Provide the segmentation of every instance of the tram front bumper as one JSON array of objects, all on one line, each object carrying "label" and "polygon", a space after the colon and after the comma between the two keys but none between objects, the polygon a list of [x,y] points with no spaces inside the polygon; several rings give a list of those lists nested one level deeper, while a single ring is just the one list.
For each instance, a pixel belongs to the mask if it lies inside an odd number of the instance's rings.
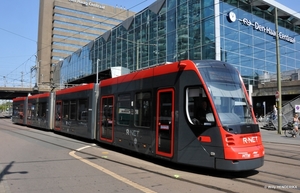
[{"label": "tram front bumper", "polygon": [[258,158],[245,160],[230,160],[220,159],[216,158],[215,167],[215,169],[219,170],[234,171],[244,171],[253,170],[263,166],[264,162],[264,157],[262,157]]}]

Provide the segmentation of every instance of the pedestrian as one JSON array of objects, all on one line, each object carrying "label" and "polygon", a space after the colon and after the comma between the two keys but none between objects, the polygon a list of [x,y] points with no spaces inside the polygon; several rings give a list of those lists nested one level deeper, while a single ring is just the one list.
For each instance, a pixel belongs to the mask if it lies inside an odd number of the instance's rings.
[{"label": "pedestrian", "polygon": [[273,120],[276,120],[277,118],[277,110],[276,105],[273,105]]},{"label": "pedestrian", "polygon": [[263,118],[261,114],[258,119],[259,122],[262,122],[263,120]]},{"label": "pedestrian", "polygon": [[293,119],[293,128],[294,132],[293,133],[293,137],[297,137],[296,136],[298,132],[298,130],[299,120],[298,115],[299,114],[295,113]]},{"label": "pedestrian", "polygon": [[202,102],[201,100],[201,104],[200,108],[197,108],[195,115],[195,119],[194,117],[193,122],[195,125],[199,125],[202,124],[207,121],[208,121],[206,117],[207,114],[210,113],[211,113],[210,108],[208,106],[207,102],[203,100]]}]

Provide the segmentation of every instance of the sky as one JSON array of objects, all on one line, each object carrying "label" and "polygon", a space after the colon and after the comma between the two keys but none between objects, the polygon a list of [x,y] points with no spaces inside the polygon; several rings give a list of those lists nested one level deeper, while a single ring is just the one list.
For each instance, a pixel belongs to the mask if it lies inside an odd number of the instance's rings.
[{"label": "sky", "polygon": [[[36,59],[37,44],[38,24],[39,4],[39,0],[5,0],[1,2],[0,11],[0,83],[0,87],[4,86],[15,87],[30,87],[31,68],[35,65]],[[129,0],[125,1],[117,0],[92,0],[92,2],[97,2],[100,4],[104,4],[114,6],[121,6],[132,11],[138,12],[152,4],[156,0]],[[296,0],[276,0],[277,2],[282,4],[300,14],[300,1]],[[32,83],[33,85],[35,79],[33,77]]]},{"label": "sky", "polygon": [[[0,87],[6,86],[9,87],[30,87],[31,68],[36,64],[36,59],[38,28],[39,0],[5,0],[1,2],[0,11]],[[99,2],[97,3],[113,6],[121,6],[134,12],[138,12],[152,4],[155,0],[130,0],[126,1],[116,0],[92,0],[92,2]],[[36,79],[32,78],[32,85]],[[33,71],[32,77],[35,76]]]}]

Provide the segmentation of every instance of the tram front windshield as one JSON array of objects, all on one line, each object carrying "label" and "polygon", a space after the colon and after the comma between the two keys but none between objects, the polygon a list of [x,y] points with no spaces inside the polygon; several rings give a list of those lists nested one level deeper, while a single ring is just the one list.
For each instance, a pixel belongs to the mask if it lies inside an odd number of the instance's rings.
[{"label": "tram front windshield", "polygon": [[253,118],[251,115],[250,105],[246,99],[246,97],[242,87],[242,83],[240,78],[238,72],[233,69],[229,68],[206,68],[201,70],[202,72],[205,71],[207,72],[201,73],[206,83],[211,96],[220,119],[223,125],[254,123]]}]

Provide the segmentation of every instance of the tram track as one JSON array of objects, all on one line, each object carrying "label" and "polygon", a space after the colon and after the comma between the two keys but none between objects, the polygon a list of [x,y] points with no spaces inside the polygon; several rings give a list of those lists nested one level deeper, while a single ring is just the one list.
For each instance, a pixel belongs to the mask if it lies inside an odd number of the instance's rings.
[{"label": "tram track", "polygon": [[[258,180],[246,178],[242,178],[244,179],[233,179],[233,181],[241,182],[241,183],[250,185],[263,188],[266,189],[267,187],[268,186],[273,184],[267,181],[259,180]],[[273,189],[272,192],[283,192],[288,193],[291,191],[285,191],[281,189]],[[261,184],[258,184],[259,183]]]},{"label": "tram track", "polygon": [[[146,169],[139,166],[139,167],[134,166],[127,163],[120,162],[115,160],[106,159],[107,161],[123,165],[129,167],[133,169],[137,169],[142,172],[147,172],[155,174],[160,176],[165,177],[184,182],[205,187],[210,189],[215,190],[226,192],[240,192],[231,188],[222,187],[217,183],[213,183],[217,180],[221,179],[230,183],[235,184],[232,186],[237,186],[242,187],[248,184],[252,188],[260,190],[264,190],[267,185],[273,185],[274,183],[273,181],[261,180],[248,176],[256,176],[257,172],[257,170],[252,171],[240,172],[235,173],[223,171],[218,171],[207,169],[203,169],[197,170],[200,168],[191,167],[187,166],[187,168],[181,166],[177,164],[173,165],[166,166],[171,168],[179,172],[181,171],[190,173],[192,175],[198,176],[198,178],[207,178],[207,180],[204,180],[202,184],[197,178],[192,178],[194,179],[184,177],[176,178],[175,179],[173,175],[169,175],[162,172]],[[157,161],[155,163],[161,166],[165,166],[164,164]],[[274,192],[290,192],[288,191],[283,191],[278,189]],[[193,169],[193,171],[190,170]],[[93,154],[88,154],[91,155]]]},{"label": "tram track", "polygon": [[[283,175],[279,175],[274,173],[262,171],[260,171],[261,174],[265,174],[263,178],[265,179],[262,179],[254,177],[253,177],[242,179],[243,180],[247,181],[247,180],[259,183],[265,188],[268,186],[293,186],[298,185],[297,182],[299,181],[298,178],[294,178],[290,176]],[[274,189],[274,191],[283,192],[291,192],[291,190],[284,191],[283,189]],[[284,179],[286,180],[281,180]],[[267,179],[269,180],[266,180]]]},{"label": "tram track", "polygon": [[[299,148],[295,145],[288,145],[285,147],[290,148],[292,147],[292,150],[288,149],[287,150],[265,147],[266,152],[264,161],[266,162],[279,164],[283,165],[287,165],[296,167],[300,167],[300,151],[297,151],[297,148]],[[282,153],[284,150],[284,154]]]},{"label": "tram track", "polygon": [[[81,153],[87,156],[93,157],[93,156],[97,159],[90,159],[94,162],[98,159],[109,162],[114,164],[118,164],[122,166],[128,167],[132,169],[135,169],[141,172],[145,172],[149,173],[174,180],[175,181],[179,181],[208,188],[214,190],[220,191],[228,193],[234,193],[237,191],[233,191],[230,189],[224,188],[212,184],[204,183],[186,178],[182,177],[182,176],[177,178],[172,175],[163,172],[158,170],[154,170],[148,169],[147,168],[140,165],[137,166],[135,165],[130,164],[130,162],[123,162],[118,160],[112,159],[106,157],[106,158],[101,157],[101,156],[86,152],[78,152],[76,153]],[[190,167],[186,168],[183,166],[173,163],[167,162],[166,164],[165,160],[154,159],[152,158],[148,158],[142,155],[138,155],[134,153],[130,153],[130,157],[143,159],[146,162],[153,163],[156,165],[172,169],[173,170],[178,172],[187,170],[190,171]],[[208,169],[204,169],[204,176],[207,175],[208,177],[212,177],[206,172],[211,171]],[[198,171],[194,171],[190,173],[197,175],[202,173]],[[213,171],[209,174],[215,173],[219,173],[217,171]],[[93,146],[93,148],[99,148],[99,146]]]},{"label": "tram track", "polygon": [[[88,159],[94,161],[92,162],[96,162],[100,160],[102,161],[109,162],[114,164],[118,164],[122,166],[128,167],[132,169],[136,169],[140,171],[151,173],[155,175],[159,175],[159,176],[168,178],[176,181],[180,181],[195,185],[202,186],[208,188],[212,190],[221,191],[231,193],[237,192],[229,189],[225,188],[212,184],[204,183],[186,178],[182,177],[178,178],[174,178],[174,176],[163,173],[163,172],[151,170],[138,166],[131,165],[130,163],[122,162],[117,160],[113,160],[108,158],[103,158],[101,155],[85,152],[80,151],[80,153],[84,154],[85,159]],[[52,143],[46,140],[43,140],[38,137],[34,137],[29,133],[32,133],[49,137],[61,140],[66,140],[58,137],[50,136],[46,133],[45,134],[37,132],[34,130],[30,130],[30,128],[19,127],[18,125],[12,124],[5,124],[5,125],[17,130],[4,129],[0,129],[10,132],[37,140],[50,144],[61,147],[68,150],[73,151],[75,150],[69,147],[56,144]],[[197,175],[210,176],[219,176],[216,171],[204,170],[204,172],[198,172],[194,173]],[[161,166],[168,167],[166,163],[162,160],[155,160],[154,163],[159,165]],[[175,170],[179,170],[183,169],[179,166],[175,164],[171,164],[171,168]],[[116,150],[116,148],[113,148],[113,152],[114,151],[125,153],[121,151],[123,150]],[[147,157],[143,156],[142,160],[149,161]],[[18,132],[19,129],[27,132],[27,134],[23,132]],[[96,146],[94,147],[101,148],[100,146]],[[131,156],[135,157],[136,156],[131,154],[130,156]],[[109,148],[111,151],[112,149],[108,147],[105,148]],[[136,155],[137,158],[140,155]],[[73,142],[75,141],[69,140]],[[75,153],[79,153],[79,150],[78,152]],[[260,187],[259,185],[256,186]],[[150,161],[153,162],[153,160]]]},{"label": "tram track", "polygon": [[[277,161],[266,159],[264,159],[265,163],[266,161],[269,162],[281,164],[288,164],[285,162]],[[300,167],[300,164],[287,163],[289,164],[287,165],[298,167]],[[300,159],[295,159],[298,160]]]},{"label": "tram track", "polygon": [[[172,169],[189,173],[196,177],[192,179],[184,176],[175,179],[173,175],[167,174],[161,171],[157,171],[148,169],[137,165],[131,165],[130,162],[122,162],[118,160],[112,160],[108,158],[104,158],[99,154],[80,151],[76,151],[75,154],[80,153],[85,155],[85,159],[88,159],[96,163],[100,160],[103,161],[107,161],[111,163],[117,164],[134,169],[138,169],[140,171],[151,173],[159,176],[168,178],[173,179],[176,184],[176,181],[180,181],[195,185],[202,186],[208,188],[212,190],[221,191],[230,193],[238,191],[236,189],[232,189],[218,183],[218,181],[226,181],[231,183],[235,186],[241,187],[245,186],[249,186],[257,190],[265,191],[268,189],[264,188],[269,185],[284,185],[285,182],[296,181],[300,180],[298,177],[275,173],[270,171],[266,171],[259,169],[254,171],[248,172],[234,173],[224,172],[220,172],[209,170],[204,170],[196,168],[189,169],[185,170],[181,166],[177,165],[173,165],[169,166],[169,164],[161,163],[158,161],[154,161],[154,163],[164,167],[168,167]],[[31,132],[36,134],[54,138],[61,140],[67,140],[62,138],[49,135],[49,133],[44,133],[36,132],[30,128],[21,127],[10,122],[5,120],[7,124],[3,124],[16,130],[5,129],[1,128],[1,130],[6,130],[21,135],[25,136],[64,148],[75,151],[74,149],[47,141],[48,140],[42,140],[37,137],[34,137],[30,134]],[[296,158],[292,159],[288,156],[280,156],[280,150],[273,148],[272,150],[279,153],[267,153],[266,156],[275,156],[292,160],[300,160]],[[284,165],[289,164],[285,162],[281,161],[277,161],[269,159],[265,159],[266,162],[275,163]],[[291,192],[291,190],[276,189],[272,189],[273,192]],[[18,132],[17,129],[19,129],[28,132],[27,134],[23,132]],[[207,180],[201,182],[200,178],[206,178]],[[299,167],[299,165],[295,164],[290,164],[292,166]],[[287,153],[295,153],[288,149]],[[147,162],[148,160],[143,156],[143,160]],[[70,139],[70,143],[75,141]],[[122,150],[117,150],[117,152],[122,152]],[[286,179],[285,181],[281,181],[281,179]],[[100,148],[100,146],[94,146]],[[153,163],[153,160],[149,161]],[[112,149],[115,151],[115,148]],[[262,176],[265,178],[264,180]]]},{"label": "tram track", "polygon": [[[244,174],[249,175],[249,172],[241,172],[237,173],[243,175],[233,175],[230,173],[223,171],[224,173],[217,172],[217,171],[204,170],[201,172],[190,172],[199,175],[210,178],[221,178],[225,180],[229,180],[240,183],[239,186],[242,186],[246,184],[249,185],[257,187],[262,189],[266,187],[266,185],[274,184],[274,182],[268,181],[259,180],[254,178],[245,177]],[[133,166],[129,164],[124,163],[113,160],[105,159],[108,161],[123,165],[124,166],[130,167],[133,169],[137,169],[141,171],[152,173],[165,177],[172,178],[172,179],[192,184],[206,187],[215,190],[227,192],[237,192],[230,189],[223,188],[220,186],[216,186],[211,184],[203,183],[202,183],[182,177],[174,179],[174,176],[164,174],[164,173],[152,171],[153,170],[149,170],[142,168]],[[288,192],[290,191],[275,190],[273,191],[280,192]],[[181,169],[177,168],[177,167],[173,169],[179,170]],[[250,171],[251,174],[254,171]],[[267,173],[269,172],[264,172]]]},{"label": "tram track", "polygon": [[286,175],[276,173],[260,170],[258,171],[261,173],[262,173],[278,177],[281,177],[287,179],[298,181],[300,181],[300,178],[298,177],[294,177]]},{"label": "tram track", "polygon": [[[234,181],[243,183],[258,187],[262,187],[266,189],[270,189],[270,187],[274,187],[289,186],[295,186],[299,185],[297,183],[300,179],[300,178],[271,172],[259,169],[256,171],[260,172],[256,175],[253,175],[245,176],[245,173],[238,173],[232,174],[232,180]],[[281,192],[290,192],[293,190],[289,189],[287,190],[281,189],[272,189],[272,191]],[[295,184],[290,184],[293,183]]]},{"label": "tram track", "polygon": [[[65,135],[61,133],[56,133],[55,131],[51,130],[46,130],[37,128],[29,127],[21,125],[13,124],[12,122],[8,122],[8,124],[3,125],[6,126],[16,129],[24,131],[38,135],[48,137],[53,139],[57,139],[65,141],[74,142],[74,139],[76,139],[78,144],[82,144],[84,145],[87,143],[94,143],[94,141],[93,140],[89,140],[82,138],[77,137],[69,135],[70,136]],[[38,138],[35,138],[29,135],[24,134],[26,133],[21,133],[15,130],[8,129],[4,129],[0,128],[0,130],[5,130],[9,132],[11,132],[36,139],[39,140]],[[47,134],[50,133],[56,134],[52,136],[52,135]],[[41,131],[39,132],[36,131]],[[64,138],[61,137],[66,137]]]},{"label": "tram track", "polygon": [[[263,167],[258,169],[259,175],[251,176],[250,177],[237,179],[238,181],[242,180],[243,181],[253,181],[250,183],[259,183],[263,184],[267,187],[275,188],[274,191],[281,192],[288,192],[299,191],[299,186],[300,176],[296,174],[299,169],[300,164],[299,163],[299,157],[300,153],[297,149],[297,145],[289,144],[278,144],[274,143],[271,147],[265,146],[265,152],[266,150],[265,159],[265,163]],[[282,168],[288,168],[291,172],[284,173]],[[285,189],[285,187],[295,187],[298,189]]]},{"label": "tram track", "polygon": [[[182,178],[178,178],[176,179],[172,176],[160,172],[149,170],[146,169],[138,166],[134,166],[128,163],[121,162],[117,160],[111,160],[107,158],[103,158],[101,155],[93,154],[85,152],[80,152],[80,153],[84,154],[86,158],[85,159],[96,161],[97,160],[107,161],[114,164],[118,164],[123,166],[132,168],[133,169],[137,169],[141,171],[147,172],[164,177],[170,178],[177,181],[178,180],[188,183],[205,187],[214,190],[226,192],[230,193],[234,193],[236,191],[231,191],[230,189],[226,189],[216,186],[198,182]],[[44,134],[37,132],[34,130],[31,131],[30,128],[20,127],[18,125],[10,124],[3,124],[17,130],[5,129],[1,128],[1,130],[3,130],[14,133],[20,135],[49,144],[51,144],[72,151],[74,151],[74,149],[70,148],[71,147],[63,146],[58,144],[52,143],[46,140],[43,140],[37,137],[33,137],[33,136],[29,134],[32,133],[49,137],[61,140],[67,140],[58,137],[50,136],[46,133]],[[25,131],[28,133],[27,134],[23,132],[17,131],[19,130]],[[144,157],[144,161],[146,159],[147,162],[147,158]],[[69,140],[73,143],[75,141]],[[75,153],[79,153],[79,151],[75,150],[77,152]],[[101,148],[100,146],[96,146],[96,147]],[[115,152],[115,150],[117,148],[113,148]],[[81,143],[85,145],[87,144],[83,143]]]},{"label": "tram track", "polygon": [[[299,145],[288,144],[290,145],[285,146],[291,149],[284,149],[284,153],[289,153],[296,154],[300,155],[300,151],[298,149]],[[265,147],[266,152],[267,150],[266,154],[271,154],[269,153],[267,152],[269,151],[273,151],[281,153],[282,149],[275,148]]]}]

